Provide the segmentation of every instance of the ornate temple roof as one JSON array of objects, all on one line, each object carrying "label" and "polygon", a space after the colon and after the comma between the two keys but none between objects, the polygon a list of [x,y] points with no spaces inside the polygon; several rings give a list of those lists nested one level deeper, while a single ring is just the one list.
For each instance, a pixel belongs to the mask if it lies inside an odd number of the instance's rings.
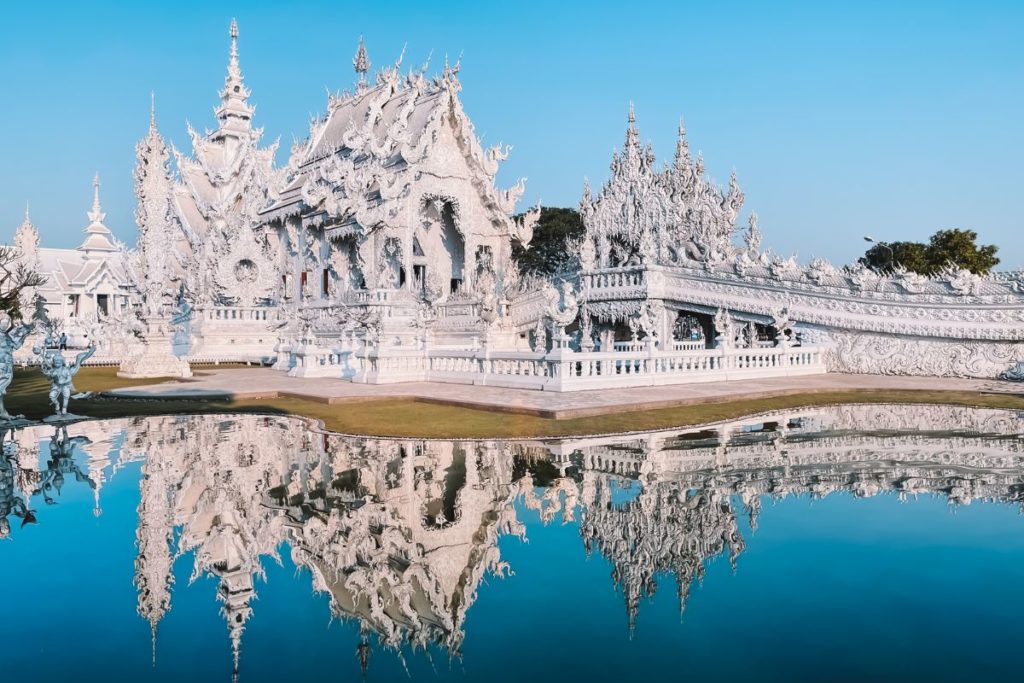
[{"label": "ornate temple roof", "polygon": [[623,149],[613,154],[610,178],[593,198],[588,183],[579,207],[587,232],[586,251],[594,250],[584,258],[584,267],[589,269],[597,263],[607,266],[634,263],[676,262],[681,258],[698,257],[709,251],[731,252],[736,218],[745,198],[733,171],[727,190],[720,188],[707,178],[702,157],[691,158],[684,125],[680,120],[674,161],[659,171],[651,146],[640,143],[634,110],[631,103]]},{"label": "ornate temple roof", "polygon": [[188,156],[175,149],[174,155],[182,183],[175,188],[175,198],[186,232],[202,235],[208,230],[212,221],[254,218],[256,209],[265,203],[265,191],[270,182],[276,143],[264,148],[258,147],[264,131],[251,125],[255,109],[247,102],[251,92],[245,85],[239,62],[237,23],[232,19],[229,32],[231,41],[224,87],[219,91],[220,103],[214,110],[218,125],[215,130],[200,133],[189,125],[188,130],[192,145],[193,156]]},{"label": "ornate temple roof", "polygon": [[[501,146],[483,149],[457,95],[462,88],[458,79],[459,63],[451,67],[446,61],[441,76],[426,78],[427,65],[401,76],[401,56],[395,65],[379,72],[373,85],[366,84],[365,72],[370,66],[362,40],[353,63],[360,78],[355,91],[329,97],[327,115],[313,122],[308,138],[294,147],[288,168],[289,177],[274,202],[260,213],[271,220],[298,213],[324,213],[323,221],[360,221],[357,216],[364,204],[385,203],[400,196],[410,181],[398,176],[411,167],[430,173],[445,153],[430,156],[433,148],[453,139],[465,164],[466,172],[492,222],[511,228],[511,215],[524,189],[523,181],[504,192],[493,187],[499,163],[507,157],[508,149]],[[340,201],[327,201],[317,182],[333,190],[344,190]]]},{"label": "ornate temple roof", "polygon": [[94,192],[93,204],[88,214],[91,223],[84,229],[86,236],[80,247],[71,249],[39,247],[38,231],[32,223],[27,210],[25,220],[18,228],[15,241],[19,248],[29,248],[33,253],[25,255],[48,279],[36,289],[41,293],[71,293],[81,290],[88,290],[107,277],[117,286],[129,285],[122,258],[123,250],[116,242],[111,231],[103,222],[105,215],[101,207],[99,191],[100,183],[98,175],[93,180]]}]

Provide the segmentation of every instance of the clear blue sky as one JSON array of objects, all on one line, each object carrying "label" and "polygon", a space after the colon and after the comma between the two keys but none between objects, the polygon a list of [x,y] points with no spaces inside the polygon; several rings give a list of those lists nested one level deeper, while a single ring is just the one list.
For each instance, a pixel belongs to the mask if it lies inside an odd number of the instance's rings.
[{"label": "clear blue sky", "polygon": [[107,223],[123,240],[134,240],[131,176],[135,143],[147,127],[150,90],[156,90],[159,127],[166,137],[187,151],[186,119],[199,128],[213,126],[212,110],[226,67],[229,19],[239,19],[242,66],[268,140],[282,138],[282,162],[294,137],[305,137],[309,115],[326,107],[325,89],[342,90],[353,84],[351,61],[358,37],[364,34],[374,67],[393,61],[407,42],[407,65],[421,63],[432,50],[434,67],[462,52],[463,102],[485,142],[515,145],[499,179],[503,185],[528,176],[526,202],[569,207],[577,203],[585,175],[596,185],[606,178],[611,149],[621,144],[629,100],[635,102],[641,134],[663,161],[671,156],[678,117],[684,115],[692,146],[703,151],[711,174],[723,183],[735,166],[750,209],[758,211],[767,244],[780,252],[849,261],[863,251],[865,232],[881,239],[924,239],[938,228],[969,227],[1000,248],[1004,268],[1024,266],[1021,211],[1024,92],[1024,2],[769,2],[587,3],[378,2],[232,3],[179,1],[162,3],[4,3],[0,13],[0,140],[0,236],[10,238],[28,199],[46,245],[71,247],[81,241],[94,171],[101,173]]}]

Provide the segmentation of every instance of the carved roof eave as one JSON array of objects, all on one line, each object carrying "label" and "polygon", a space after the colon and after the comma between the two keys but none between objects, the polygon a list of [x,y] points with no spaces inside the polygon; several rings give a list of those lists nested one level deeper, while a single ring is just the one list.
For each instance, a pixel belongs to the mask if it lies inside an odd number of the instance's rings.
[{"label": "carved roof eave", "polygon": [[276,201],[261,209],[257,213],[258,216],[267,222],[283,222],[292,217],[299,216],[308,209],[302,201],[300,193],[295,196],[282,201]]},{"label": "carved roof eave", "polygon": [[[512,230],[512,217],[518,197],[509,206],[501,197],[494,183],[501,159],[499,151],[485,151],[479,141],[472,123],[462,107],[461,101],[454,89],[449,89],[449,100],[447,110],[455,125],[453,129],[460,148],[471,172],[473,185],[485,206],[491,214],[490,218],[496,225]],[[521,181],[520,187],[512,189],[521,195],[525,181]],[[437,125],[442,125],[440,120]]]}]

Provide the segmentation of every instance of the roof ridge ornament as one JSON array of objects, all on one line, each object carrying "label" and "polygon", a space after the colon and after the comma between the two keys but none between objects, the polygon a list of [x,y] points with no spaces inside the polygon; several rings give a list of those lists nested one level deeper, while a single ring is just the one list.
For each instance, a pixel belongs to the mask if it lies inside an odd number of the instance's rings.
[{"label": "roof ridge ornament", "polygon": [[101,207],[99,190],[100,186],[100,174],[96,173],[93,180],[94,196],[91,210],[86,213],[91,222],[84,230],[87,236],[78,249],[85,252],[96,251],[117,251],[117,246],[111,241],[112,233],[103,222],[106,216]]},{"label": "roof ridge ornament", "polygon": [[229,63],[228,67],[229,79],[235,78],[241,81],[238,46],[238,34],[239,36],[237,21],[233,17],[229,29],[229,33],[231,41],[229,52]]},{"label": "roof ridge ornament", "polygon": [[102,222],[106,215],[102,212],[100,200],[100,178],[98,172],[94,176],[93,182],[94,190],[94,197],[91,210],[88,214],[88,216],[93,223],[97,223]]},{"label": "roof ridge ornament", "polygon": [[366,89],[366,75],[372,65],[368,56],[363,36],[361,34],[356,53],[352,61],[353,67],[358,76],[358,90]]},{"label": "roof ridge ornament", "polygon": [[242,134],[251,129],[252,119],[254,110],[247,102],[250,93],[244,84],[244,79],[240,66],[238,44],[239,31],[237,21],[233,18],[229,27],[230,45],[228,66],[223,88],[220,92],[221,103],[214,111],[219,121],[218,132],[222,133],[226,129],[230,129],[234,135]]},{"label": "roof ridge ornament", "polygon": [[399,56],[395,64],[394,69],[396,73],[399,71],[403,62],[407,48],[408,42],[404,43]]},{"label": "roof ridge ornament", "polygon": [[689,165],[690,159],[689,145],[686,136],[686,131],[683,117],[680,116],[678,128],[678,134],[676,148],[675,163],[678,168]]}]

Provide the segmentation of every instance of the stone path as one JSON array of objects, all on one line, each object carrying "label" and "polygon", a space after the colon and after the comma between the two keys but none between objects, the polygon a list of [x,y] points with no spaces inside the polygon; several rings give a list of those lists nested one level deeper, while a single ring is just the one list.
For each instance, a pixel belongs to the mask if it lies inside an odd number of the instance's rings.
[{"label": "stone path", "polygon": [[1024,389],[1019,383],[988,380],[831,374],[798,377],[621,389],[610,389],[565,393],[480,386],[420,382],[385,385],[354,384],[344,380],[320,378],[290,378],[280,372],[264,368],[240,369],[214,369],[199,369],[193,379],[108,391],[106,395],[129,398],[170,399],[252,398],[293,397],[331,404],[383,398],[411,398],[422,401],[499,411],[520,413],[558,419],[593,416],[628,410],[651,409],[712,402],[853,389],[957,391],[1016,394]]}]

